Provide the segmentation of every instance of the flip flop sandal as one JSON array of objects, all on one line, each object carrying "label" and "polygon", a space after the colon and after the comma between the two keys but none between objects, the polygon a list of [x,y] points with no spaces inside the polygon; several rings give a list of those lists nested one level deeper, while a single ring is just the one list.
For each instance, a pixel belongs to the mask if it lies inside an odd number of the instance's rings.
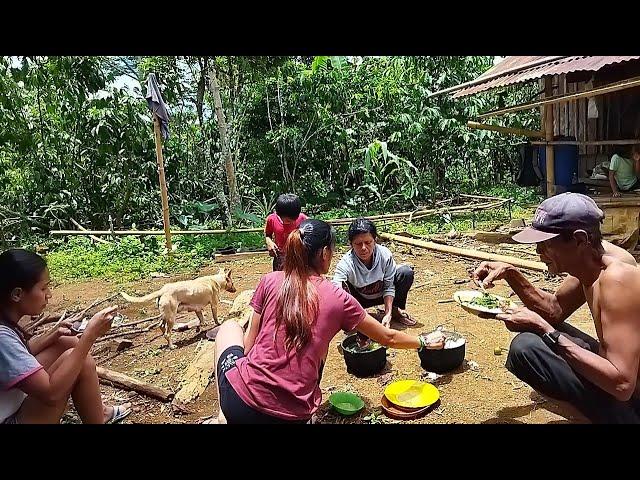
[{"label": "flip flop sandal", "polygon": [[404,312],[398,316],[392,317],[392,320],[399,321],[397,322],[401,323],[406,326],[415,326],[417,323],[417,321],[411,317],[408,313]]},{"label": "flip flop sandal", "polygon": [[220,326],[217,326],[213,328],[208,330],[205,335],[207,339],[211,341],[215,341],[217,335],[219,330],[220,330]]},{"label": "flip flop sandal", "polygon": [[112,424],[116,423],[120,421],[126,417],[132,412],[132,408],[125,409],[122,405],[118,405],[113,407],[113,413],[110,419],[105,424]]}]

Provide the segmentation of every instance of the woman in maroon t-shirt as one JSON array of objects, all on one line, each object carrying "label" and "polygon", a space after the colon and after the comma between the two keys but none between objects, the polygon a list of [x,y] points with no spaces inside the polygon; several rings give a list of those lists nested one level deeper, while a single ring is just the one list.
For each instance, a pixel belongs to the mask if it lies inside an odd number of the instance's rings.
[{"label": "woman in maroon t-shirt", "polygon": [[223,423],[306,423],[321,404],[320,378],[331,340],[339,330],[360,332],[383,345],[394,348],[406,349],[442,346],[443,337],[437,334],[432,338],[415,337],[383,326],[368,314],[352,296],[322,277],[329,269],[335,246],[335,231],[324,221],[307,219],[289,235],[285,248],[286,252],[284,270],[267,274],[261,279],[251,303],[254,313],[246,334],[235,320],[223,324],[216,338],[216,372],[220,410],[217,421]]}]

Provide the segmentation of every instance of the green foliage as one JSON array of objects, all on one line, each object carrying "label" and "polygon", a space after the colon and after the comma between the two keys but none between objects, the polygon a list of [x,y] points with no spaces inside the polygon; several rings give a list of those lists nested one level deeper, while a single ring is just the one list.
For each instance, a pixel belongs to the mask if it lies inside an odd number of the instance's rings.
[{"label": "green foliage", "polygon": [[215,251],[230,246],[240,250],[256,249],[264,246],[262,234],[247,234],[204,236],[174,236],[174,243],[177,247],[172,259],[163,254],[164,246],[162,237],[136,237],[132,236],[107,244],[92,244],[89,239],[82,237],[74,237],[47,255],[47,260],[52,276],[58,281],[82,278],[100,277],[121,281],[127,281],[147,277],[153,272],[173,273],[181,271],[197,269],[204,265],[212,263]]},{"label": "green foliage", "polygon": [[163,272],[168,273],[177,270],[181,267],[195,267],[197,263],[190,255],[181,256],[177,261],[171,263],[167,257],[159,254],[160,250],[159,246],[153,241],[143,243],[136,237],[125,237],[118,243],[92,245],[87,238],[75,237],[61,248],[47,255],[47,260],[52,277],[57,281],[81,278],[102,277],[124,281],[138,279],[147,276],[152,272]]},{"label": "green foliage", "polygon": [[505,198],[512,198],[514,201],[517,207],[537,206],[540,202],[544,200],[544,196],[534,188],[522,188],[515,185],[498,185],[487,190],[487,195]]},{"label": "green foliage", "polygon": [[[170,136],[163,144],[172,225],[186,229],[254,226],[262,226],[279,193],[294,192],[302,198],[305,212],[324,218],[354,216],[410,209],[461,193],[485,192],[515,196],[520,203],[536,203],[536,195],[511,188],[518,164],[516,141],[493,132],[467,129],[466,121],[481,112],[530,99],[537,89],[517,86],[498,93],[487,93],[454,101],[447,96],[427,98],[431,92],[476,78],[491,66],[493,57],[355,57],[333,56],[299,57],[77,57],[0,57],[0,186],[0,241],[10,245],[40,244],[50,229],[72,228],[71,217],[88,228],[109,229],[111,216],[115,228],[162,228],[155,146],[150,114],[144,98],[146,74],[156,72],[171,115]],[[97,275],[142,275],[147,270],[125,255],[130,251],[145,258],[139,261],[155,271],[174,267],[153,258],[151,246],[139,251],[127,239],[113,246],[90,246],[75,240],[63,244],[57,260],[75,276]],[[213,64],[216,69],[242,208],[227,215],[229,189],[222,164],[221,145],[207,69]],[[244,237],[184,237],[178,251],[186,263],[203,261],[217,248],[233,244],[245,248],[263,244],[260,234]],[[508,126],[539,129],[537,112],[531,110],[504,118]],[[120,265],[114,259],[121,254],[132,261]],[[88,264],[80,265],[69,252],[76,252]],[[122,78],[132,81],[133,88],[122,87]]]}]

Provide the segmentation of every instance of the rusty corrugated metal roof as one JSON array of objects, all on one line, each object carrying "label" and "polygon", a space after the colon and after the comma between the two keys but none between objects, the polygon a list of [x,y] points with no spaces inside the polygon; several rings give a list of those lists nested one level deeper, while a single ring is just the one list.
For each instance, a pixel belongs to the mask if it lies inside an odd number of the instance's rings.
[{"label": "rusty corrugated metal roof", "polygon": [[[453,94],[453,98],[463,97],[491,89],[524,82],[541,78],[545,76],[570,73],[580,71],[597,71],[607,65],[640,59],[640,56],[575,56],[558,59],[552,59],[548,62],[511,73],[508,71],[523,65],[546,58],[544,57],[520,56],[512,56],[507,58],[480,76],[477,80],[491,76],[487,81],[459,90]],[[505,75],[499,75],[501,71],[505,71]],[[495,77],[496,73],[500,76]]]},{"label": "rusty corrugated metal roof", "polygon": [[485,77],[499,74],[505,71],[520,67],[546,58],[553,58],[546,56],[508,56],[481,75],[476,79],[479,80]]}]

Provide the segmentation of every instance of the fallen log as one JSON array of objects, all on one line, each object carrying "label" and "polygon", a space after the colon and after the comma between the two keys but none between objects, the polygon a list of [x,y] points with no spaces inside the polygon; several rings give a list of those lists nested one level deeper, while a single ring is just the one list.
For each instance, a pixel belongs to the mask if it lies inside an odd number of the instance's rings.
[{"label": "fallen log", "polygon": [[172,408],[183,411],[186,410],[185,406],[200,396],[207,387],[214,372],[215,348],[215,342],[205,341],[203,347],[201,348],[187,368],[179,390],[176,394],[172,402]]},{"label": "fallen log", "polygon": [[253,313],[253,309],[250,305],[251,300],[255,291],[256,290],[244,290],[235,298],[232,306],[227,315],[227,319],[235,319],[242,328],[245,328],[252,318]]},{"label": "fallen log", "polygon": [[113,386],[126,390],[131,390],[141,394],[164,402],[168,402],[174,397],[174,393],[166,389],[148,384],[119,372],[118,372],[97,366],[96,370],[101,383],[106,384],[113,384]]},{"label": "fallen log", "polygon": [[397,242],[403,244],[411,245],[424,248],[430,250],[448,254],[481,260],[490,261],[498,261],[508,263],[514,266],[536,271],[547,272],[547,267],[545,263],[533,261],[524,260],[514,257],[488,253],[476,250],[460,248],[447,245],[441,245],[431,242],[414,239],[386,233],[378,233],[380,238]]}]

